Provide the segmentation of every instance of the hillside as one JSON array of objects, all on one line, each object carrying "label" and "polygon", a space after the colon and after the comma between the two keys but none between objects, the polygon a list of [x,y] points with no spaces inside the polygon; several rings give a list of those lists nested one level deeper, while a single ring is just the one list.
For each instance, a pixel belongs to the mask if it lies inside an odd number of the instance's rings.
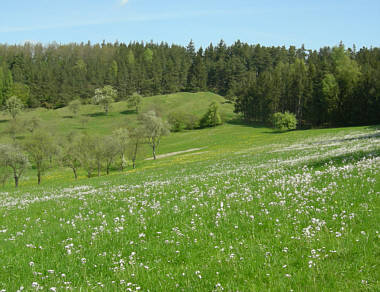
[{"label": "hillside", "polygon": [[[173,133],[163,139],[159,154],[167,154],[155,161],[144,159],[151,156],[147,148],[139,160],[136,170],[129,167],[123,172],[115,169],[110,175],[86,179],[83,170],[77,182],[68,169],[54,168],[45,173],[42,185],[37,187],[33,168],[28,171],[18,190],[9,184],[0,190],[0,289],[12,291],[21,288],[57,291],[65,289],[86,290],[170,291],[180,289],[186,291],[230,291],[297,290],[301,291],[340,290],[379,290],[380,284],[377,269],[379,259],[380,183],[380,128],[376,126],[280,132],[261,126],[250,126],[238,123],[231,104],[226,104],[221,97],[208,93],[191,94],[181,93],[173,95],[144,98],[143,111],[156,108],[165,117],[172,111],[190,112],[201,117],[211,101],[220,101],[225,123],[217,127]],[[67,108],[52,111],[40,110],[24,113],[28,117],[39,115],[58,138],[72,131],[88,132],[94,135],[105,135],[121,125],[136,123],[136,113],[125,110],[125,103],[116,103],[108,117],[100,112],[100,108],[90,105],[83,106],[80,115],[92,117],[84,129],[78,123],[79,117],[72,118]],[[9,123],[7,118],[3,117],[2,130]]]},{"label": "hillside", "polygon": [[[137,113],[132,109],[128,109],[126,101],[113,103],[108,115],[103,114],[102,107],[90,104],[82,106],[77,116],[75,118],[67,107],[62,108],[55,110],[49,110],[42,108],[34,110],[28,110],[20,115],[21,122],[38,116],[42,121],[47,129],[59,135],[66,135],[72,131],[87,132],[91,134],[103,135],[111,132],[117,128],[133,124],[136,122]],[[165,119],[170,112],[180,111],[189,112],[200,117],[207,111],[207,107],[211,102],[215,101],[221,104],[221,113],[225,120],[233,119],[233,104],[225,104],[225,99],[218,95],[211,93],[178,93],[174,94],[146,97],[142,99],[141,108],[141,113],[152,109],[159,110]],[[0,132],[4,133],[11,117],[3,112],[0,115]],[[81,121],[84,116],[89,120],[83,125]],[[2,135],[3,140],[6,136]]]},{"label": "hillside", "polygon": [[192,152],[141,163],[137,169],[105,177],[81,180],[77,182],[57,180],[40,187],[24,185],[19,191],[0,192],[0,241],[1,245],[0,288],[13,291],[23,286],[27,289],[120,290],[138,291],[201,290],[205,291],[236,290],[242,291],[285,290],[314,291],[327,290],[378,290],[380,286],[377,270],[379,259],[379,213],[380,136],[378,127],[366,127],[299,131],[276,133],[266,128],[226,124],[221,127],[173,134],[163,144],[163,152],[201,146],[206,148]]}]

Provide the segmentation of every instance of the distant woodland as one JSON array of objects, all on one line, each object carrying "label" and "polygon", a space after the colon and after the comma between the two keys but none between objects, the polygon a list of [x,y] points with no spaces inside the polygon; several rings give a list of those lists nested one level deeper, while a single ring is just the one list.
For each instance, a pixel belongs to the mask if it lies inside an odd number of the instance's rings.
[{"label": "distant woodland", "polygon": [[288,111],[295,114],[300,127],[315,127],[372,124],[380,123],[380,48],[346,48],[341,44],[335,47],[325,47],[318,50],[307,50],[303,47],[266,47],[259,45],[251,45],[238,41],[229,47],[221,40],[217,46],[211,44],[206,48],[196,49],[192,41],[186,46],[149,43],[110,43],[94,44],[88,43],[60,45],[55,43],[47,45],[26,43],[22,45],[0,45],[0,104],[4,105],[11,96],[17,96],[29,108],[39,107],[56,108],[66,106],[70,101],[80,98],[83,103],[90,102],[95,90],[106,85],[110,85],[117,90],[118,99],[122,100],[135,93],[145,96],[185,91],[191,92],[211,91],[222,95],[235,104],[235,111],[240,114],[248,121],[267,122],[274,113]]}]

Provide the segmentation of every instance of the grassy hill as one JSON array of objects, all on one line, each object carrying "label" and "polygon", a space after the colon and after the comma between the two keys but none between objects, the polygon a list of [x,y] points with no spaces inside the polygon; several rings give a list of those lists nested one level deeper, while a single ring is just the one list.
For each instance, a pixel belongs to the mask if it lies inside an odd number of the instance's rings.
[{"label": "grassy hill", "polygon": [[[57,134],[64,135],[74,131],[85,131],[91,134],[103,135],[111,133],[113,130],[125,125],[133,125],[136,121],[137,114],[134,110],[128,109],[126,101],[113,103],[108,115],[104,114],[100,106],[92,105],[83,105],[77,116],[73,117],[71,112],[67,107],[54,110],[49,110],[42,108],[25,112],[20,115],[19,119],[24,120],[37,116],[43,121],[47,129]],[[200,117],[206,112],[209,104],[214,101],[220,103],[221,107],[221,114],[224,120],[229,120],[233,118],[233,105],[226,103],[224,98],[218,95],[211,93],[206,92],[202,93],[180,93],[148,97],[142,98],[141,109],[141,113],[153,109],[158,110],[166,118],[170,112],[176,111],[189,112]],[[0,115],[0,132],[4,132],[11,118],[3,112]],[[81,120],[84,117],[88,117],[88,122],[83,126]],[[5,139],[5,135],[2,135],[2,139]]]},{"label": "grassy hill", "polygon": [[[89,179],[82,178],[76,182],[72,179],[69,171],[53,170],[42,186],[36,186],[32,180],[24,181],[18,191],[6,186],[0,194],[0,289],[15,291],[22,286],[27,290],[39,289],[48,290],[165,291],[268,291],[309,291],[332,290],[342,291],[379,290],[380,235],[378,225],[380,221],[380,128],[376,126],[284,132],[278,133],[264,127],[241,125],[231,121],[234,117],[231,104],[222,104],[226,123],[219,127],[171,134],[162,141],[160,154],[199,148],[193,151],[161,158],[156,161],[141,160],[137,169]],[[202,115],[212,99],[224,101],[218,96],[207,93],[193,95],[182,94],[144,98],[144,108],[163,104],[164,115],[179,107],[174,100],[188,101],[184,109]],[[99,109],[92,106],[84,107],[82,114],[94,115],[86,130],[99,134],[107,133],[124,121],[133,122],[135,113],[123,113],[125,107],[121,102],[119,109],[114,108],[110,116],[98,115]],[[64,117],[69,114],[66,109],[59,109],[60,117],[52,111],[41,112],[41,118],[55,125],[60,133],[67,133],[72,129],[83,131],[73,119]],[[202,105],[194,101],[193,96],[203,96]]]}]

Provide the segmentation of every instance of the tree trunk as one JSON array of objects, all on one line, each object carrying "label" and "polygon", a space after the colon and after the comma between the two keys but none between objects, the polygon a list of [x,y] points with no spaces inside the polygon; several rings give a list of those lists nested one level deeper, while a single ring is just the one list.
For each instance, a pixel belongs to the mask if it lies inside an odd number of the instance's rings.
[{"label": "tree trunk", "polygon": [[107,164],[106,169],[106,175],[109,175],[110,170],[109,172],[110,166],[111,165]]},{"label": "tree trunk", "polygon": [[42,184],[41,183],[41,173],[39,170],[37,174],[38,178],[38,185]]},{"label": "tree trunk", "polygon": [[98,177],[100,177],[100,171],[101,167],[99,162],[98,164],[97,170],[98,174]]},{"label": "tree trunk", "polygon": [[122,172],[124,169],[124,163],[125,159],[124,152],[121,156],[121,165],[120,166]]},{"label": "tree trunk", "polygon": [[16,175],[14,175],[15,185],[16,189],[18,187],[19,181],[19,177]]},{"label": "tree trunk", "polygon": [[77,173],[76,168],[72,168],[74,175],[76,181],[77,179]]},{"label": "tree trunk", "polygon": [[133,165],[133,169],[135,169],[135,159],[132,159]]},{"label": "tree trunk", "polygon": [[154,144],[152,145],[153,153],[154,160],[156,160],[156,145]]}]

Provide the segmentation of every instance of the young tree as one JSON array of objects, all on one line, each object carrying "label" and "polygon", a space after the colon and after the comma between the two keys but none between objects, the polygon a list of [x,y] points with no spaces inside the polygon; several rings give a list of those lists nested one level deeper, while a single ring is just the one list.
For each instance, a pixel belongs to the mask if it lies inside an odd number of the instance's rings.
[{"label": "young tree", "polygon": [[287,112],[283,113],[278,112],[274,114],[273,115],[272,119],[273,125],[275,128],[281,131],[290,130],[296,129],[297,124],[297,120],[295,115],[292,113],[285,111]]},{"label": "young tree", "polygon": [[0,158],[1,164],[5,166],[5,167],[9,167],[12,171],[15,183],[15,187],[17,188],[19,184],[19,181],[22,175],[25,170],[29,165],[29,161],[27,155],[25,155],[19,147],[15,145],[0,145]]},{"label": "young tree", "polygon": [[41,177],[44,171],[51,166],[50,164],[52,155],[56,152],[56,146],[52,138],[52,136],[44,132],[39,131],[34,133],[27,139],[24,146],[29,155],[30,158],[34,163],[36,167],[37,173],[38,184],[42,183],[41,182]]},{"label": "young tree", "polygon": [[73,116],[76,116],[80,110],[81,104],[81,103],[79,99],[74,99],[76,100],[71,101],[68,106],[68,108],[73,114]]},{"label": "young tree", "polygon": [[10,98],[6,100],[5,105],[5,110],[11,115],[12,119],[16,119],[16,116],[23,110],[24,106],[21,100],[20,100],[15,96],[11,96]]},{"label": "young tree", "polygon": [[207,127],[214,127],[223,123],[222,122],[219,112],[219,106],[216,102],[212,102],[209,106],[209,108],[205,115],[204,115],[200,121],[200,125],[202,128]]},{"label": "young tree", "polygon": [[135,91],[127,100],[128,104],[128,108],[135,108],[136,113],[140,112],[139,111],[139,107],[142,100],[142,99],[141,95],[136,92]]},{"label": "young tree", "polygon": [[169,127],[170,128],[169,124],[161,118],[157,116],[156,111],[149,111],[149,112],[142,114],[140,118],[143,124],[144,129],[146,138],[148,143],[152,147],[153,157],[156,161],[156,152],[160,143],[162,137],[170,133]]},{"label": "young tree", "polygon": [[62,155],[61,160],[64,166],[68,167],[72,169],[74,174],[74,178],[77,179],[78,175],[77,174],[77,170],[81,167],[81,163],[80,156],[81,158],[80,149],[80,137],[71,134],[67,138],[62,148]]},{"label": "young tree", "polygon": [[126,164],[125,154],[127,150],[129,141],[129,132],[127,129],[123,128],[119,128],[113,132],[113,137],[116,143],[117,147],[117,151],[120,156],[121,163],[120,166],[122,172]]},{"label": "young tree", "polygon": [[117,92],[112,86],[108,85],[101,88],[99,88],[95,90],[95,94],[92,100],[94,104],[101,105],[103,108],[106,114],[108,114],[109,109],[112,103],[117,97]]},{"label": "young tree", "polygon": [[145,140],[145,130],[143,126],[139,125],[139,126],[129,130],[129,141],[128,145],[127,154],[130,159],[132,162],[133,169],[135,169],[138,153],[142,145],[144,144]]}]

